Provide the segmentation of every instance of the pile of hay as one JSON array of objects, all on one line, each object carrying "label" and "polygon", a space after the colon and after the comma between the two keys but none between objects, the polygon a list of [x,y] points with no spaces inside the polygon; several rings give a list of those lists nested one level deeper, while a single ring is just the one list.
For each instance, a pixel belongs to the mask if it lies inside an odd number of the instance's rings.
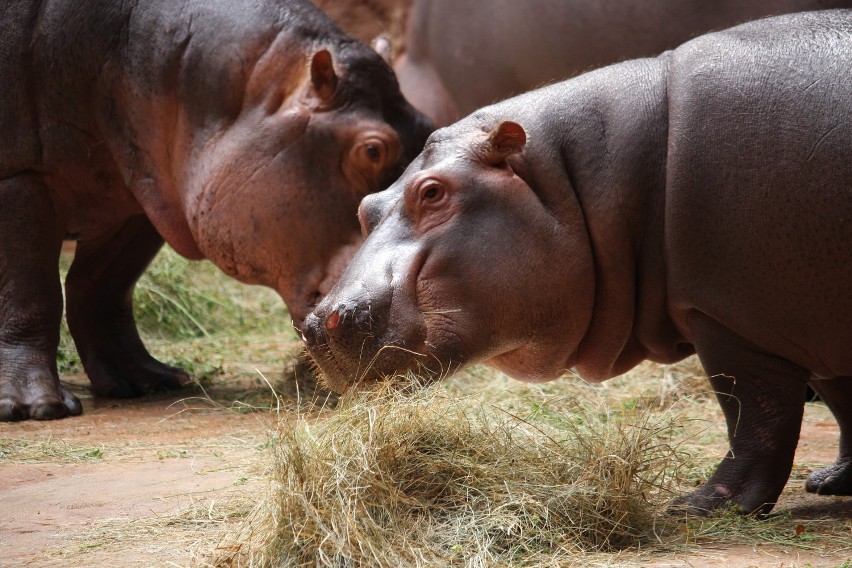
[{"label": "pile of hay", "polygon": [[600,405],[557,400],[520,409],[486,404],[477,396],[450,398],[440,385],[413,393],[390,389],[344,398],[334,412],[318,419],[282,422],[275,439],[273,482],[269,496],[261,502],[235,537],[219,548],[218,566],[356,566],[529,565],[545,559],[549,563],[581,552],[611,550],[634,545],[652,534],[655,517],[671,495],[667,489],[684,458],[667,440],[674,420],[640,412],[610,413]]}]

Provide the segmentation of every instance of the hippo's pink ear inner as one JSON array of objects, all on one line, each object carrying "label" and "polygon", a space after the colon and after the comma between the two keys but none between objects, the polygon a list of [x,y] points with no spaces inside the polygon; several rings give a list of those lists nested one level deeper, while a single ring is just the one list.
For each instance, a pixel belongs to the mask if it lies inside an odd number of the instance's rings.
[{"label": "hippo's pink ear inner", "polygon": [[502,156],[505,157],[521,152],[526,143],[527,139],[526,133],[523,127],[516,122],[504,120],[490,132],[488,137],[488,141],[493,151]]},{"label": "hippo's pink ear inner", "polygon": [[314,54],[311,63],[311,80],[315,93],[320,100],[327,102],[333,98],[335,91],[337,87],[338,79],[334,69],[333,61],[331,53],[326,49],[322,49]]}]

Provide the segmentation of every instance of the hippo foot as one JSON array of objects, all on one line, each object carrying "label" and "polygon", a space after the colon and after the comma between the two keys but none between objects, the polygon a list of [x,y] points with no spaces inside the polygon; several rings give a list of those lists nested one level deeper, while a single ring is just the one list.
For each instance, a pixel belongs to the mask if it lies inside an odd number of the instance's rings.
[{"label": "hippo foot", "polygon": [[845,496],[852,495],[852,458],[848,457],[844,458],[840,458],[832,465],[826,468],[816,471],[809,476],[805,488],[807,492],[814,493],[821,495],[830,495]]},{"label": "hippo foot", "polygon": [[753,482],[749,484],[744,484],[736,489],[726,484],[708,482],[695,492],[678,498],[673,501],[669,508],[670,514],[677,514],[686,513],[698,516],[706,516],[720,509],[726,509],[745,515],[764,515],[770,512],[774,505],[781,490],[773,484],[762,482]]},{"label": "hippo foot", "polygon": [[85,367],[92,384],[91,390],[97,397],[121,399],[138,397],[148,393],[178,390],[191,381],[190,376],[181,370],[162,363],[145,353],[145,355],[130,359],[121,355],[97,358]]},{"label": "hippo foot", "polygon": [[22,379],[0,377],[0,421],[4,422],[25,420],[30,419],[41,420],[59,419],[68,416],[76,416],[82,414],[82,406],[78,398],[59,383],[58,379],[48,368],[30,370]]}]

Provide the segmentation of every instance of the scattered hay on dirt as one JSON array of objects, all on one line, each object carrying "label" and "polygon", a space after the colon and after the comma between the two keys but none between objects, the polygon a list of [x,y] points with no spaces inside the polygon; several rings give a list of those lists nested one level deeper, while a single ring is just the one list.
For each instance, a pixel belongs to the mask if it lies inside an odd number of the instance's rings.
[{"label": "scattered hay on dirt", "polygon": [[23,438],[12,438],[0,437],[0,463],[41,463],[48,460],[54,463],[74,463],[99,461],[103,456],[103,447],[71,444],[59,438],[48,436],[46,438],[38,440]]},{"label": "scattered hay on dirt", "polygon": [[478,396],[450,397],[439,385],[412,394],[386,388],[377,392],[344,397],[335,411],[322,419],[282,422],[276,437],[272,488],[239,531],[220,546],[213,564],[236,566],[347,566],[532,565],[546,558],[548,564],[589,551],[616,550],[652,538],[656,515],[671,496],[668,489],[684,457],[668,440],[673,418],[644,412],[612,413],[597,405],[556,399],[551,410],[538,405],[525,411],[485,403]]}]

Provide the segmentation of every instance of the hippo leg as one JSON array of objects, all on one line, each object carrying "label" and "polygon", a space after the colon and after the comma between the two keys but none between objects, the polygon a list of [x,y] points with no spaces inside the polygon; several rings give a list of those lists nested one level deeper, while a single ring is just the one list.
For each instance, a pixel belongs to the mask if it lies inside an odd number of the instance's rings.
[{"label": "hippo leg", "polygon": [[685,497],[676,505],[700,514],[732,504],[742,512],[764,514],[771,510],[784,487],[791,471],[803,414],[808,371],[781,358],[762,351],[705,316],[697,313],[690,321],[693,331],[696,350],[709,377],[726,419],[730,449],[712,476],[700,489]]},{"label": "hippo leg", "polygon": [[78,399],[59,382],[56,361],[62,306],[62,298],[58,267],[58,259],[64,230],[47,188],[41,179],[32,175],[18,175],[0,180],[0,209],[2,216],[0,223],[0,421],[35,419],[54,419],[81,413],[82,407]]},{"label": "hippo leg", "polygon": [[823,379],[813,380],[810,384],[834,415],[840,427],[840,440],[839,455],[834,464],[826,468],[816,471],[809,476],[805,487],[808,492],[824,495],[852,495],[852,408],[850,404],[852,400],[852,377],[839,377],[831,379]]},{"label": "hippo leg", "polygon": [[131,218],[115,232],[95,241],[80,241],[66,281],[67,315],[68,325],[85,369],[92,383],[92,392],[99,396],[114,398],[129,398],[152,391],[178,389],[189,380],[187,375],[180,370],[158,362],[147,351],[138,335],[132,311],[132,294],[136,282],[162,245],[163,240],[146,217],[140,215]]}]

